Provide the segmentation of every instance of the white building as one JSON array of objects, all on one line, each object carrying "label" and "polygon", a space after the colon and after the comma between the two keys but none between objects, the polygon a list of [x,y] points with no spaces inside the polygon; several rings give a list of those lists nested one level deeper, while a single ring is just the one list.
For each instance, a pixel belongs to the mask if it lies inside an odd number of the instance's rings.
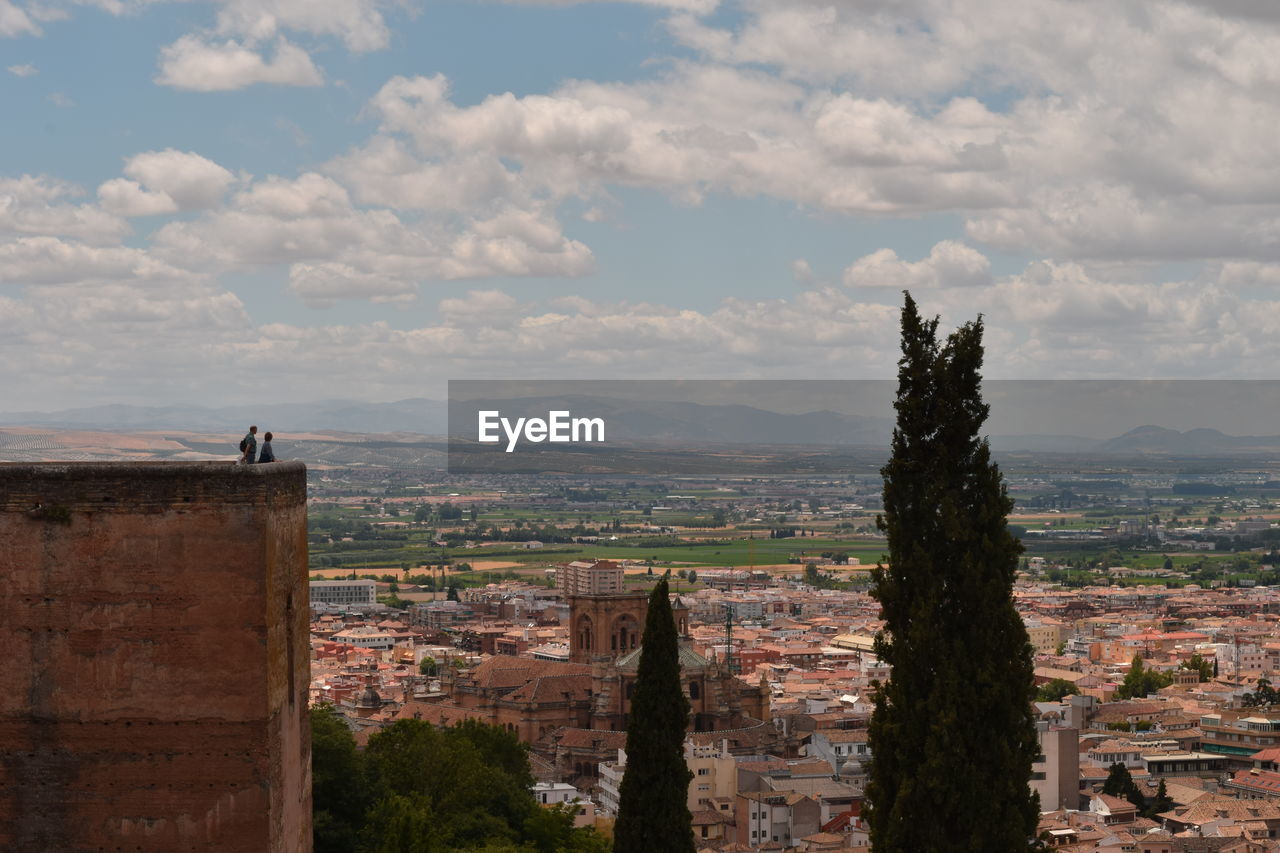
[{"label": "white building", "polygon": [[[687,739],[684,745],[684,757],[692,775],[688,788],[687,805],[691,812],[709,808],[709,801],[718,798],[733,798],[737,793],[737,766],[735,760],[728,750],[727,741],[706,745],[698,745]],[[599,766],[599,792],[601,811],[617,816],[620,788],[626,765],[626,752],[620,748],[617,761],[604,763]]]},{"label": "white building", "polygon": [[564,782],[537,782],[533,789],[535,798],[541,806],[548,808],[563,804],[570,804],[575,808],[574,823],[575,827],[590,826],[594,824],[595,816],[595,804],[572,785]]},{"label": "white building", "polygon": [[395,637],[389,633],[370,626],[357,626],[334,633],[330,639],[334,642],[342,643],[362,648],[382,650],[390,650],[395,644]]},{"label": "white building", "polygon": [[349,580],[310,581],[310,601],[312,605],[324,605],[338,607],[368,607],[376,604],[376,585],[374,580]]}]

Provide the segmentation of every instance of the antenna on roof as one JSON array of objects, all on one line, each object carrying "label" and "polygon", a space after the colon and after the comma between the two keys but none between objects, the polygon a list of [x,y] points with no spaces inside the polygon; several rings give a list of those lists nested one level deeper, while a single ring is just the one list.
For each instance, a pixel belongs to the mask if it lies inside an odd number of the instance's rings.
[{"label": "antenna on roof", "polygon": [[740,667],[739,662],[734,653],[732,632],[734,611],[731,604],[726,603],[725,608],[726,620],[725,624],[726,630],[726,643],[725,662],[728,672],[735,675],[739,673]]}]

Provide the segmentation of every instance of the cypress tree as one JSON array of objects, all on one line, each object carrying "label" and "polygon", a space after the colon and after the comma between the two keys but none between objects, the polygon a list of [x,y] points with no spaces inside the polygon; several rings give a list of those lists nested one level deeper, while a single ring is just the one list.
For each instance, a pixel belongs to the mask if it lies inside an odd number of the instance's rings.
[{"label": "cypress tree", "polygon": [[626,746],[627,765],[620,789],[619,813],[615,827],[614,853],[693,853],[695,849],[690,812],[687,805],[688,786],[692,776],[682,754],[690,707],[680,682],[677,632],[668,595],[668,582],[666,576],[659,581],[650,595],[636,682],[629,715]]},{"label": "cypress tree", "polygon": [[893,667],[889,682],[878,687],[869,733],[871,760],[867,793],[871,841],[876,853],[948,851],[1025,851],[1032,846],[1038,815],[1038,798],[1028,784],[1038,746],[1033,713],[1032,649],[1011,595],[1021,547],[1005,523],[1012,503],[980,429],[989,412],[979,390],[983,355],[981,318],[960,327],[942,343],[937,336],[938,319],[923,320],[908,293],[901,316],[902,351],[891,458],[883,469],[884,511],[877,524],[887,534],[888,564],[873,569],[873,594],[880,603],[885,624],[875,643],[878,656]]}]

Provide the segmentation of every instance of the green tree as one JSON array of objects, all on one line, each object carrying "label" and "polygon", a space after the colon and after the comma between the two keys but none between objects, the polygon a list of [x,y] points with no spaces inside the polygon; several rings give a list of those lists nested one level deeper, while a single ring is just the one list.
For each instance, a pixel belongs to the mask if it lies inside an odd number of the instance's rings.
[{"label": "green tree", "polygon": [[1137,810],[1141,812],[1147,808],[1145,797],[1138,788],[1126,766],[1118,762],[1110,765],[1108,777],[1104,783],[1102,793],[1117,797],[1122,797],[1134,805]]},{"label": "green tree", "polygon": [[[380,802],[398,796],[407,799],[409,805],[397,801],[396,814],[410,807],[434,816],[435,830],[442,850],[464,848],[494,840],[518,841],[524,821],[538,808],[528,787],[531,781],[526,758],[513,774],[509,756],[513,750],[524,756],[523,747],[512,733],[478,723],[441,729],[416,719],[403,719],[371,736],[365,753],[371,766],[374,788]],[[380,853],[388,834],[401,824],[370,819],[367,846]],[[487,731],[477,737],[477,726]]]},{"label": "green tree", "polygon": [[314,851],[318,853],[346,853],[354,849],[369,801],[364,781],[365,773],[362,757],[357,751],[353,736],[342,716],[328,703],[310,709]]},{"label": "green tree", "polygon": [[313,831],[316,853],[450,853],[461,850],[494,853],[606,853],[609,843],[591,828],[574,828],[572,812],[560,810],[547,816],[534,799],[526,746],[507,730],[470,720],[449,728],[438,728],[419,720],[402,720],[371,736],[366,751],[358,753],[350,729],[330,705],[313,709]]},{"label": "green tree", "polygon": [[1213,663],[1204,659],[1200,654],[1194,654],[1190,659],[1182,664],[1180,668],[1197,671],[1201,682],[1211,681],[1214,676],[1214,668]]},{"label": "green tree", "polygon": [[527,853],[531,848],[539,853],[610,853],[611,844],[591,828],[575,828],[573,824],[578,807],[576,799],[573,803],[563,803],[552,807],[539,809],[524,824],[524,836],[527,844],[519,853]]},{"label": "green tree", "polygon": [[1142,816],[1147,818],[1156,819],[1157,815],[1170,811],[1174,805],[1172,798],[1168,795],[1165,780],[1161,778],[1158,786],[1156,795],[1148,804]]},{"label": "green tree", "polygon": [[428,655],[423,657],[419,664],[419,670],[421,675],[428,676],[434,676],[437,671],[437,663],[433,657]]},{"label": "green tree", "polygon": [[457,587],[453,585],[450,585],[447,590],[447,600],[452,601],[459,601],[459,597]]},{"label": "green tree", "polygon": [[687,575],[687,579],[690,584],[697,583],[697,573],[695,569],[690,569]]},{"label": "green tree", "polygon": [[[1006,526],[1012,503],[980,429],[989,412],[979,390],[983,355],[981,318],[961,327],[940,344],[937,334],[938,319],[923,321],[908,293],[902,313],[902,351],[891,457],[884,469],[884,513],[877,526],[887,534],[888,564],[873,569],[873,595],[879,600],[885,625],[875,644],[878,656],[893,667],[891,681],[877,689],[868,740],[872,756],[867,793],[872,847],[879,853],[903,851],[1026,851],[1034,842],[1039,800],[1027,785],[1038,749],[1033,716],[1032,648],[1011,596],[1021,548]],[[965,719],[982,719],[983,726],[965,725]]]},{"label": "green tree", "polygon": [[1103,786],[1102,793],[1117,797],[1125,797],[1135,784],[1128,769],[1124,763],[1116,762],[1109,766],[1109,772]]},{"label": "green tree", "polygon": [[1118,699],[1142,698],[1172,684],[1172,675],[1158,671],[1146,669],[1140,655],[1135,655],[1131,663],[1130,669],[1116,693]]},{"label": "green tree", "polygon": [[1280,695],[1271,685],[1270,681],[1264,677],[1260,677],[1256,683],[1257,691],[1245,693],[1242,699],[1242,704],[1246,707],[1268,707],[1276,703]]},{"label": "green tree", "polygon": [[402,795],[390,793],[378,801],[370,813],[363,849],[369,853],[444,853],[449,849],[442,839],[439,830],[440,821],[436,818],[429,799],[421,794]]},{"label": "green tree", "polygon": [[1052,702],[1059,701],[1067,695],[1079,693],[1078,688],[1072,682],[1059,678],[1055,678],[1039,687],[1036,698],[1039,702]]},{"label": "green tree", "polygon": [[629,716],[626,746],[627,763],[619,794],[620,802],[615,831],[614,853],[691,853],[695,850],[690,813],[687,806],[688,784],[692,777],[682,754],[690,707],[680,682],[678,639],[668,593],[668,582],[665,576],[656,584],[650,596],[635,689]]}]

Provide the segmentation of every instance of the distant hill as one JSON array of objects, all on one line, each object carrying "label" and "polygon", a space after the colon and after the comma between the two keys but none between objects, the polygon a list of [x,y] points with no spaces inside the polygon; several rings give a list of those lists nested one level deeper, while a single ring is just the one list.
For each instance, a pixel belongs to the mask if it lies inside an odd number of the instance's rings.
[{"label": "distant hill", "polygon": [[[400,434],[400,444],[447,434],[452,417],[460,435],[474,435],[476,410],[497,409],[508,417],[545,416],[551,410],[569,410],[577,416],[604,417],[610,441],[703,445],[710,444],[774,446],[888,447],[894,423],[887,414],[846,414],[833,411],[775,412],[747,405],[709,404],[684,401],[641,401],[590,395],[562,395],[454,403],[452,412],[443,400],[414,398],[382,404],[339,399],[312,402],[220,407],[107,405],[48,412],[0,412],[0,426],[19,426],[63,430],[97,430],[122,433],[161,430],[241,434],[250,423],[284,434],[330,432],[350,434],[336,454],[345,458],[352,446],[379,435]],[[1233,436],[1212,428],[1182,431],[1146,424],[1106,440],[1059,434],[993,435],[990,440],[994,451],[1008,453],[1195,456],[1280,454],[1280,436]]]},{"label": "distant hill", "polygon": [[1181,456],[1232,455],[1280,452],[1280,436],[1232,436],[1215,429],[1204,428],[1180,431],[1153,425],[1145,425],[1136,428],[1118,437],[1098,443],[1093,452],[1108,454],[1155,454]]},{"label": "distant hill", "polygon": [[609,440],[778,445],[888,446],[893,422],[886,417],[841,414],[830,411],[780,413],[742,405],[720,405],[678,401],[639,401],[587,395],[559,395],[491,400],[478,399],[452,403],[450,413],[451,435],[475,436],[477,411],[499,410],[505,418],[546,417],[549,411],[571,411],[574,416],[599,417],[606,421]]},{"label": "distant hill", "polygon": [[125,405],[108,405],[49,412],[28,411],[0,413],[0,425],[14,425],[85,429],[127,430],[170,429],[217,431],[225,430],[244,431],[251,422],[266,430],[298,432],[320,430],[334,430],[358,433],[408,432],[426,435],[444,435],[446,427],[446,407],[442,401],[423,398],[414,398],[388,403],[367,403],[350,400],[327,400],[310,403],[289,403],[211,408],[195,406],[148,407]]}]

